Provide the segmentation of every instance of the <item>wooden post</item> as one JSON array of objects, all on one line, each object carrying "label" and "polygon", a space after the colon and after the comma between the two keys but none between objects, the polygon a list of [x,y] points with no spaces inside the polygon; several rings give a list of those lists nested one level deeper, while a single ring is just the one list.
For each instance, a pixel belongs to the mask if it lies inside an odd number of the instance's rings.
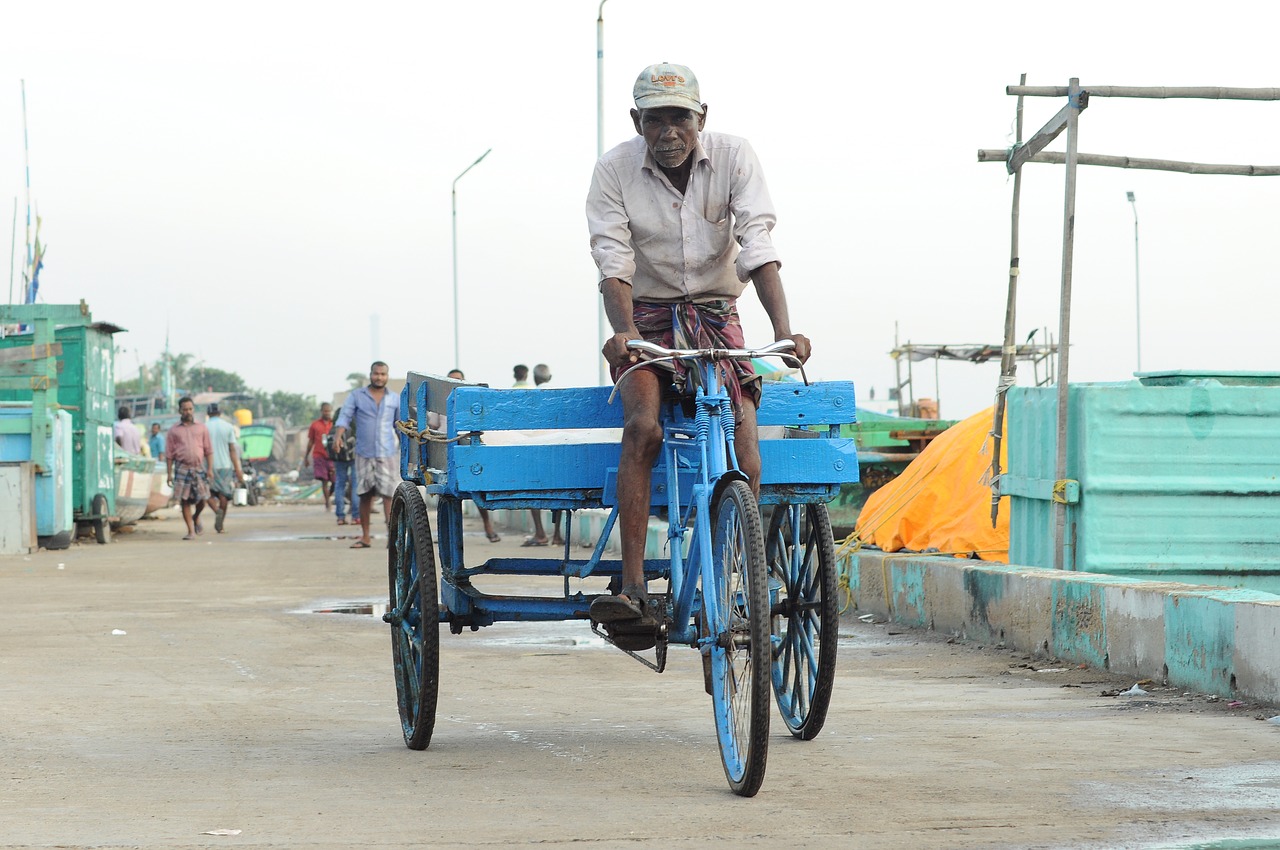
[{"label": "wooden post", "polygon": [[[1003,422],[1008,388],[1016,383],[1016,305],[1017,283],[1020,272],[1019,235],[1021,171],[1020,167],[1015,170],[1011,209],[1011,240],[1006,312],[1001,364],[1001,375],[996,394],[993,426],[992,430],[993,452],[991,471],[991,520],[993,528],[997,525],[1002,470],[1000,460],[1003,435]],[[1021,144],[1023,128],[1023,96],[1017,98],[1015,126],[1015,146]],[[1025,85],[1027,76],[1024,72],[1020,78],[1020,85]]]},{"label": "wooden post", "polygon": [[[1134,169],[1155,170],[1181,173],[1244,176],[1280,176],[1280,165],[1218,164],[1083,153],[1078,153],[1077,158],[1078,165],[1086,165]],[[1022,157],[1019,166],[1026,162],[1060,164],[1065,163],[1065,154],[1055,151],[1041,151],[1029,156]],[[981,149],[977,152],[978,162],[997,162],[1008,165],[1011,153],[1005,149]]]},{"label": "wooden post", "polygon": [[[1057,417],[1055,481],[1062,481],[1067,477],[1068,409],[1071,294],[1078,146],[1078,121],[1082,96],[1078,78],[1071,78],[1067,94],[1070,108],[1067,118],[1066,182],[1065,188],[1059,332],[1059,348],[1057,386]],[[1054,568],[1064,569],[1064,543],[1066,535],[1067,506],[1065,502],[1054,501]]]},{"label": "wooden post", "polygon": [[[1256,88],[1201,86],[1197,87],[1147,87],[1135,86],[1091,85],[1088,90],[1092,96],[1165,99],[1186,98],[1197,99],[1244,100],[1275,101],[1280,99],[1280,87]],[[1061,97],[1069,94],[1070,88],[1025,86],[1007,86],[1005,94],[1038,97]]]}]

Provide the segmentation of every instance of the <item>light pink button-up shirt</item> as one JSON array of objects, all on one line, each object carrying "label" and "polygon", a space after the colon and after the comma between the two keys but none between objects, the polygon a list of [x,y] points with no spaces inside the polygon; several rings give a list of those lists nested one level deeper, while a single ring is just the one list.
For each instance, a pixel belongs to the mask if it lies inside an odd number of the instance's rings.
[{"label": "light pink button-up shirt", "polygon": [[641,135],[608,151],[596,165],[586,205],[592,255],[603,279],[616,278],[631,285],[633,300],[649,302],[706,301],[740,296],[752,271],[769,262],[779,260],[770,236],[776,217],[758,159],[746,139],[706,131],[700,134],[686,193],[677,191],[653,160]]}]

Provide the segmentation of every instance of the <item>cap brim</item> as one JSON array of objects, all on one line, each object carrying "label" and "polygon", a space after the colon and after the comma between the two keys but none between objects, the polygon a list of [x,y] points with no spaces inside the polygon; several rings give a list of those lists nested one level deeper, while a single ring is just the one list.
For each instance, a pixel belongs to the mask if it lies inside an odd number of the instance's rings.
[{"label": "cap brim", "polygon": [[636,109],[650,109],[668,107],[688,109],[698,114],[703,114],[703,109],[701,104],[689,97],[677,94],[652,94],[635,99]]}]

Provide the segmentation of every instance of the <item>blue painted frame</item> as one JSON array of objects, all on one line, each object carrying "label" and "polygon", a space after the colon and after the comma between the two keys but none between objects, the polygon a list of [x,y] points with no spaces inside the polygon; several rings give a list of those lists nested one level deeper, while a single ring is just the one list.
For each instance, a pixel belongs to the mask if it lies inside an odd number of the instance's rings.
[{"label": "blue painted frame", "polygon": [[[437,521],[442,576],[440,618],[456,632],[504,621],[587,619],[591,595],[570,592],[569,578],[620,575],[621,562],[603,557],[606,539],[616,520],[616,473],[620,449],[618,442],[544,445],[487,445],[483,434],[500,431],[551,431],[622,428],[621,403],[609,404],[610,387],[500,391],[411,373],[400,401],[401,421],[425,433],[431,411],[447,416],[445,467],[430,464],[431,441],[400,433],[401,476],[439,497]],[[716,486],[724,474],[739,474],[721,420],[729,402],[722,388],[695,399],[695,410],[715,414],[702,437],[698,433],[698,413],[690,416],[679,398],[663,405],[664,446],[652,478],[652,506],[668,509],[671,560],[646,560],[647,579],[669,579],[674,593],[670,641],[696,643],[692,620],[698,605],[696,576],[708,581],[712,567],[710,530],[695,537],[686,560],[683,546],[691,517],[709,517]],[[810,384],[764,382],[757,420],[761,429],[784,426],[783,438],[761,437],[761,504],[825,502],[835,497],[841,485],[859,480],[855,441],[837,436],[841,425],[855,421],[855,388],[849,381]],[[588,559],[572,559],[568,546],[560,559],[494,558],[477,567],[466,568],[461,535],[461,505],[466,499],[485,509],[565,509],[571,512],[586,508],[612,508],[602,538]],[[474,576],[496,574],[564,577],[563,597],[500,597],[484,594],[470,583]],[[718,386],[710,374],[703,386]]]}]

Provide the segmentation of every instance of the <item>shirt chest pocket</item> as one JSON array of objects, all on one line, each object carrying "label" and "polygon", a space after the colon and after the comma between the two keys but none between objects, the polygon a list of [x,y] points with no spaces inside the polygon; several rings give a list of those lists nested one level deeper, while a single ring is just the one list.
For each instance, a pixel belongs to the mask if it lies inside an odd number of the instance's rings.
[{"label": "shirt chest pocket", "polygon": [[688,248],[694,263],[699,266],[712,265],[729,251],[732,245],[732,230],[726,209],[725,217],[718,221],[711,221],[694,216],[686,227],[686,236],[688,240]]}]

